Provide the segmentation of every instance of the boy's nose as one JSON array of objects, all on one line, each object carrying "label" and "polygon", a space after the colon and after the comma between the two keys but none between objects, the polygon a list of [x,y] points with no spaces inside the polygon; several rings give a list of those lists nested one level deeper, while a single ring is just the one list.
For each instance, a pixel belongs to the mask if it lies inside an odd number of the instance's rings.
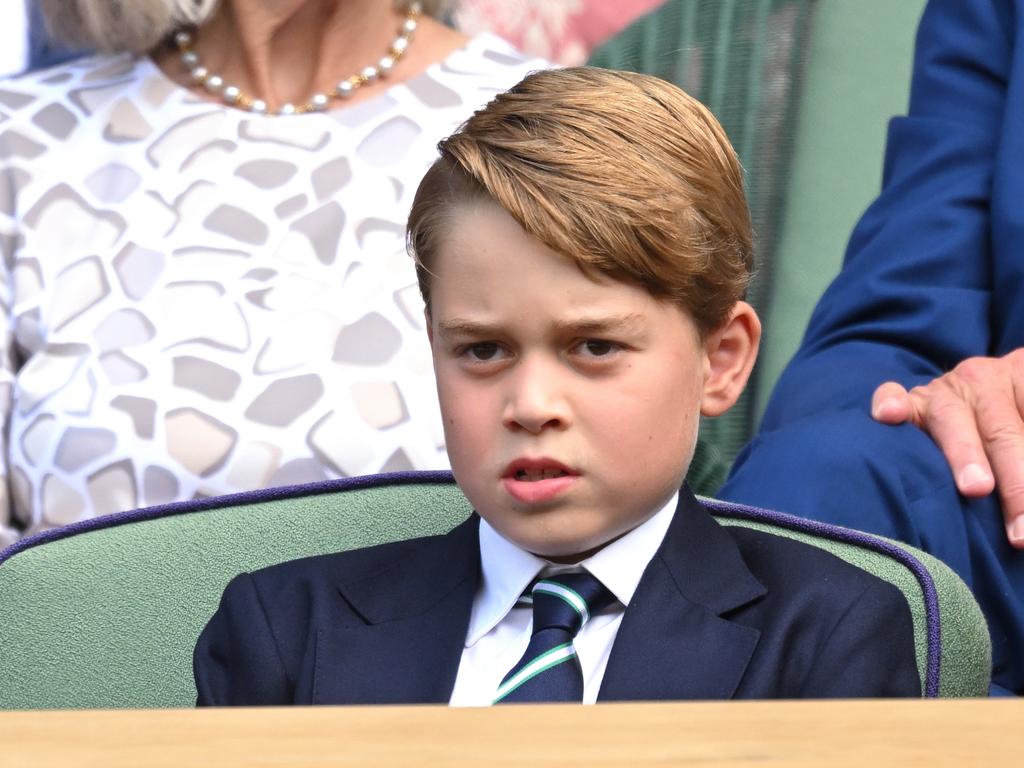
[{"label": "boy's nose", "polygon": [[537,362],[523,361],[511,379],[503,419],[505,427],[514,431],[524,430],[535,435],[546,429],[563,429],[569,425],[570,413],[568,404],[562,393],[557,372]]}]

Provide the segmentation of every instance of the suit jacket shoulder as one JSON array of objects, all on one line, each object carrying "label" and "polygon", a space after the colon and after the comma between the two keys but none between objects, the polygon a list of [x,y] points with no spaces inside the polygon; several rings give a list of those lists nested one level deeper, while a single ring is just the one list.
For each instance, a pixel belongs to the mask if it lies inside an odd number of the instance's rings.
[{"label": "suit jacket shoulder", "polygon": [[604,700],[919,696],[920,690],[909,606],[895,587],[809,544],[750,529],[721,526],[685,487],[676,514],[660,549],[650,563],[625,614],[608,665],[600,696]]},{"label": "suit jacket shoulder", "polygon": [[908,603],[898,587],[814,545],[759,530],[737,526],[722,526],[736,545],[748,569],[766,589],[763,599],[732,616],[735,621],[762,630],[757,654],[773,661],[744,680],[744,688],[752,691],[763,685],[788,695],[803,697],[847,697],[920,696],[920,688],[913,625]]},{"label": "suit jacket shoulder", "polygon": [[[344,636],[370,637],[365,628],[380,625],[413,630],[418,621],[427,626],[456,610],[450,633],[462,641],[479,570],[476,534],[478,519],[474,516],[447,534],[391,543],[368,548],[300,559],[239,575],[226,588],[219,607],[198,640],[193,661],[199,705],[315,703],[320,698],[331,699],[323,685],[334,687],[344,676],[336,669],[325,671]],[[387,645],[382,635],[367,644],[378,652],[361,659],[357,643],[350,642],[342,657],[364,672]],[[349,680],[348,699],[331,703],[369,703],[375,700],[387,701],[382,684],[366,701],[358,697],[365,686]],[[459,610],[466,611],[459,636]],[[418,656],[402,653],[404,659],[423,660]],[[397,662],[381,660],[393,669]],[[412,673],[412,683],[423,676]]]}]

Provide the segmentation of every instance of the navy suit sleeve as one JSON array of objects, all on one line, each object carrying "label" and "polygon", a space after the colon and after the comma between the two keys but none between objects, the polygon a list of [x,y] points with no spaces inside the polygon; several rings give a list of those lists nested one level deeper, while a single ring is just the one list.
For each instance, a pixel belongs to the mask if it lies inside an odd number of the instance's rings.
[{"label": "navy suit sleeve", "polygon": [[917,697],[921,695],[920,679],[916,663],[913,627],[908,604],[897,588],[886,582],[879,581],[860,594],[839,619],[814,659],[813,665],[803,685],[800,696],[808,698]]},{"label": "navy suit sleeve", "polygon": [[231,581],[225,590],[219,608],[200,635],[193,656],[193,669],[197,692],[197,706],[280,705],[292,703],[292,686],[253,579],[249,574],[242,574]]},{"label": "navy suit sleeve", "polygon": [[909,115],[892,121],[888,136],[882,192],[857,225],[850,241],[842,271],[815,309],[801,348],[779,381],[762,427],[769,430],[811,414],[846,408],[868,409],[874,387],[891,378],[909,387],[932,380],[968,356],[996,354],[991,329],[993,294],[991,199],[1014,55],[1015,18],[1011,0],[930,0],[918,30]]}]

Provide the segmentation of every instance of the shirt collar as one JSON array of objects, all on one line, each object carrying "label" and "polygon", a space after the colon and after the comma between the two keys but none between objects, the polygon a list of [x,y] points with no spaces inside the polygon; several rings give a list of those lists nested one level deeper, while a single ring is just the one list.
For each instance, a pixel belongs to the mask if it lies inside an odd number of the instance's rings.
[{"label": "shirt collar", "polygon": [[[569,570],[578,570],[580,566],[564,566],[555,564],[526,551],[503,537],[486,520],[480,519],[479,540],[481,563],[481,583],[474,601],[465,644],[467,648],[474,645],[506,616],[532,581],[543,571],[554,573]],[[582,567],[600,580],[623,606],[629,605],[645,569],[659,547],[674,516],[679,496],[677,491],[662,508],[642,524],[580,563]]]},{"label": "shirt collar", "polygon": [[673,519],[678,503],[679,495],[678,490],[661,509],[638,527],[600,550],[582,563],[586,570],[599,579],[624,607],[629,605],[647,566],[659,548]]}]

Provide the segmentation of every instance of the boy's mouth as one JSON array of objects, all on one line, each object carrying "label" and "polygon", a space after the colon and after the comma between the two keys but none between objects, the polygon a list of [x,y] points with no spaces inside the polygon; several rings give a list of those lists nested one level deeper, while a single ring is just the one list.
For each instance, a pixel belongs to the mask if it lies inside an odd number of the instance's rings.
[{"label": "boy's mouth", "polygon": [[578,474],[560,462],[549,458],[543,457],[539,458],[524,458],[515,460],[507,466],[502,476],[506,479],[510,479],[521,482],[537,482],[570,476],[574,476]]},{"label": "boy's mouth", "polygon": [[563,470],[554,468],[536,470],[520,469],[515,472],[514,476],[516,480],[528,482],[533,482],[560,477],[568,476],[569,473]]},{"label": "boy's mouth", "polygon": [[552,459],[542,457],[533,459],[517,459],[507,466],[502,478],[506,491],[515,499],[521,503],[533,505],[552,502],[576,482],[580,474]]}]

